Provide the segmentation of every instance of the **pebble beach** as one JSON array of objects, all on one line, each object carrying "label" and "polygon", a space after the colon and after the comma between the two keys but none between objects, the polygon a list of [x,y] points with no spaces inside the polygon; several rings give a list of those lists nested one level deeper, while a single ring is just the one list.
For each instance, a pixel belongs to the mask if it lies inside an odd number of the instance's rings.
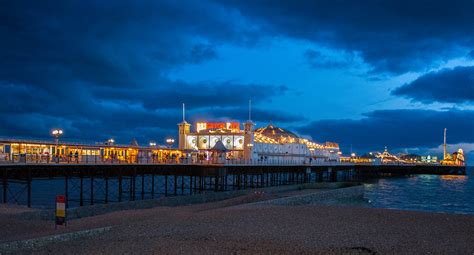
[{"label": "pebble beach", "polygon": [[16,210],[10,210],[6,213],[0,213],[0,238],[3,243],[102,227],[111,227],[105,232],[94,236],[49,243],[33,249],[23,249],[13,252],[27,254],[141,254],[145,253],[166,254],[355,254],[474,254],[474,216],[453,214],[420,212],[333,205],[309,205],[287,206],[252,203],[264,199],[261,194],[250,194],[221,201],[188,206],[166,207],[157,207],[148,209],[120,211],[69,221],[68,226],[55,230],[52,221],[20,220],[12,217]]}]

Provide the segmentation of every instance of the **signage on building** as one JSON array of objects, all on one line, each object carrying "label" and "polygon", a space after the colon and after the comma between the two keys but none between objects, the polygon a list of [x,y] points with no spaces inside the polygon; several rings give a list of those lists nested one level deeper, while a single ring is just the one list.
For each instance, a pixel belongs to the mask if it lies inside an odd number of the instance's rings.
[{"label": "signage on building", "polygon": [[200,122],[196,123],[196,131],[199,132],[204,130],[213,129],[226,129],[234,131],[239,131],[240,129],[240,123],[238,122]]}]

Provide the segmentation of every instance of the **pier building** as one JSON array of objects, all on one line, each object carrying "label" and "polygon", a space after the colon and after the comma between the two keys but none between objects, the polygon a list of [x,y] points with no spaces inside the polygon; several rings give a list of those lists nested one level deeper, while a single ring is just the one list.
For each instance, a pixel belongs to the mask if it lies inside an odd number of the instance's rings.
[{"label": "pier building", "polygon": [[184,121],[179,126],[179,141],[184,141],[178,146],[181,151],[188,152],[188,156],[196,158],[199,160],[224,158],[227,160],[244,160],[274,162],[290,162],[301,163],[311,161],[339,161],[340,153],[339,145],[337,143],[329,142],[322,144],[317,143],[305,138],[300,137],[294,133],[271,124],[254,130],[255,124],[250,121],[246,121],[242,130],[239,122],[224,122],[220,123],[210,122],[197,122],[193,133],[190,128],[184,128]]},{"label": "pier building", "polygon": [[181,151],[163,146],[139,146],[135,141],[128,145],[122,145],[111,143],[108,141],[103,143],[89,144],[66,142],[57,143],[50,141],[12,139],[0,139],[0,162],[27,162],[46,163],[53,162],[104,163],[163,163],[179,160],[182,155]]}]

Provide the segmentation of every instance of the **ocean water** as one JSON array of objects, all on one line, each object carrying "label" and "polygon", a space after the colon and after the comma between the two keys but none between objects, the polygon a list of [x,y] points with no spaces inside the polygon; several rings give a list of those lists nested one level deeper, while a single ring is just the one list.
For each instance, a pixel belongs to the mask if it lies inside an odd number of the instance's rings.
[{"label": "ocean water", "polygon": [[389,178],[380,179],[369,184],[365,184],[365,191],[364,198],[368,203],[370,207],[409,210],[467,214],[474,214],[474,167],[468,167],[467,172],[467,176],[448,176],[420,175],[411,177]]}]

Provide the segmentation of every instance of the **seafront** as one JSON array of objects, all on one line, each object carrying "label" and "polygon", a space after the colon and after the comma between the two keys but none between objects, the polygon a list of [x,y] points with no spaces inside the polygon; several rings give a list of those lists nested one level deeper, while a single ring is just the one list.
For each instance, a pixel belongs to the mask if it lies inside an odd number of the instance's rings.
[{"label": "seafront", "polygon": [[[13,209],[0,214],[0,221],[3,228],[1,241],[9,243],[15,240],[36,240],[37,244],[34,249],[19,250],[15,252],[47,254],[155,253],[178,254],[225,254],[229,253],[244,254],[289,254],[300,253],[323,254],[406,254],[425,253],[448,254],[471,254],[474,250],[474,216],[379,209],[339,205],[326,205],[319,203],[303,205],[276,205],[267,202],[279,198],[279,194],[268,192],[251,192],[219,201],[187,206],[181,205],[111,212],[101,215],[71,220],[66,228],[55,230],[51,221],[35,220],[22,220],[13,215],[21,213]],[[49,242],[41,236],[60,236],[66,232],[79,234],[69,236],[62,241]],[[282,196],[289,197],[305,196],[310,192],[322,191],[285,191]],[[84,230],[91,231],[84,234]]]}]

